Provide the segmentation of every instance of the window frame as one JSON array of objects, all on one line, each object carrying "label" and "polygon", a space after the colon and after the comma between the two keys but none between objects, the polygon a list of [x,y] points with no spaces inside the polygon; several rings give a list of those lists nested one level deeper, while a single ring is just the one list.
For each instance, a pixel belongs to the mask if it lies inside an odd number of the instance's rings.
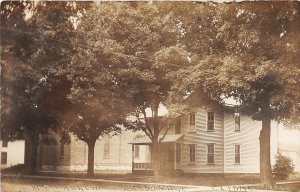
[{"label": "window frame", "polygon": [[3,148],[7,148],[8,146],[8,141],[6,140],[2,140],[2,146]]},{"label": "window frame", "polygon": [[[7,165],[7,161],[8,157],[7,152],[1,152],[1,165]],[[4,157],[5,156],[5,159],[3,159],[3,155]],[[5,155],[4,155],[4,154],[5,154]]]},{"label": "window frame", "polygon": [[[235,111],[233,115],[234,117],[233,116],[234,120],[234,131],[236,132],[240,132],[241,130],[241,113],[239,111]],[[237,119],[236,118],[238,117],[238,130],[237,127]],[[238,113],[238,116],[237,115]]]},{"label": "window frame", "polygon": [[104,140],[103,149],[103,159],[110,159],[110,136],[106,136],[108,137]]},{"label": "window frame", "polygon": [[[238,165],[241,164],[241,145],[239,144],[234,144],[234,164]],[[237,161],[237,157],[238,155],[238,160],[239,160],[237,163],[236,159]],[[238,148],[238,154],[237,151],[237,146]]]},{"label": "window frame", "polygon": [[[215,163],[215,144],[213,143],[208,143],[207,146],[207,165],[214,165]],[[209,152],[210,146],[212,146],[212,153]],[[213,162],[209,162],[211,155],[212,157]]]},{"label": "window frame", "polygon": [[196,113],[190,113],[188,116],[188,117],[189,125],[188,123],[189,127],[189,132],[196,132]]},{"label": "window frame", "polygon": [[[206,124],[206,131],[209,132],[214,132],[215,130],[215,113],[212,111],[207,111],[207,115],[206,120],[207,121]],[[209,129],[209,123],[212,121],[213,123],[212,129]],[[213,114],[213,120],[210,120],[209,121],[210,115],[208,114]]]},{"label": "window frame", "polygon": [[60,143],[60,157],[64,157],[65,152],[64,145],[64,144],[61,140]]},{"label": "window frame", "polygon": [[189,163],[196,163],[196,144],[189,144]]}]

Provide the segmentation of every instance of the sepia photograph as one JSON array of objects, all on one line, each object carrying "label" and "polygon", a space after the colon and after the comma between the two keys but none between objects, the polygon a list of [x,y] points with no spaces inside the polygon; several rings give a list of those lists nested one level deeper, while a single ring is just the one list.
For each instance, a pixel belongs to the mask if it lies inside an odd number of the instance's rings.
[{"label": "sepia photograph", "polygon": [[0,175],[0,191],[5,192],[142,192],[147,191],[170,192],[300,192],[300,1],[233,1],[229,0],[195,1],[43,1],[5,1],[1,2],[0,38],[1,50],[1,75],[0,88],[1,92]]}]

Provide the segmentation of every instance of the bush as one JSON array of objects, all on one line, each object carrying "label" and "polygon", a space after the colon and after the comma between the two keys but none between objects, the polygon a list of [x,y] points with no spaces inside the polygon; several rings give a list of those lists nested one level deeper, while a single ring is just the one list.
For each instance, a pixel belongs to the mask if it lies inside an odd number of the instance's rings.
[{"label": "bush", "polygon": [[291,173],[293,173],[294,169],[294,165],[292,161],[289,157],[284,156],[279,153],[275,156],[276,160],[274,167],[273,165],[273,171],[276,180],[284,180],[288,178]]}]

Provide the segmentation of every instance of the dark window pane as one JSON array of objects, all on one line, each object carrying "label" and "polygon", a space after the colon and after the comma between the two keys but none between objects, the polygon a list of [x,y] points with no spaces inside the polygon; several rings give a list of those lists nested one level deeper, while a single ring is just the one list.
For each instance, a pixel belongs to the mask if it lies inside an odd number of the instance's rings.
[{"label": "dark window pane", "polygon": [[236,111],[234,116],[235,118],[235,131],[240,131],[240,113],[237,112]]},{"label": "dark window pane", "polygon": [[214,144],[208,144],[207,147],[207,163],[209,164],[213,164],[214,162]]},{"label": "dark window pane", "polygon": [[195,114],[193,113],[189,115],[190,117],[190,125],[195,125]]},{"label": "dark window pane", "polygon": [[190,145],[190,162],[195,162],[195,145]]},{"label": "dark window pane", "polygon": [[7,147],[8,146],[8,142],[4,140],[2,142],[2,147]]},{"label": "dark window pane", "polygon": [[64,156],[64,144],[65,143],[61,142],[60,149],[60,156]]},{"label": "dark window pane", "polygon": [[235,145],[235,163],[239,164],[240,162],[240,145]]},{"label": "dark window pane", "polygon": [[208,112],[207,115],[208,119],[207,120],[207,130],[214,130],[214,112]]},{"label": "dark window pane", "polygon": [[1,164],[7,164],[7,152],[1,152]]}]

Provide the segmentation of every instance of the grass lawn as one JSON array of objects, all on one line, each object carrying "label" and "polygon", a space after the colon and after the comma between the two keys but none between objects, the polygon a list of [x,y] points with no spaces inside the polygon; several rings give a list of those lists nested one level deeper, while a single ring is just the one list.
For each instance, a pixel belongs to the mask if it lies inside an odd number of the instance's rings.
[{"label": "grass lawn", "polygon": [[[260,181],[258,176],[253,176],[215,175],[199,175],[195,174],[193,175],[189,175],[175,176],[162,176],[157,183],[170,184],[184,185],[213,186],[220,186],[243,185],[247,185],[258,184]],[[95,183],[91,183],[90,181],[71,181],[73,180],[63,181],[55,179],[47,180],[43,179],[43,185],[50,186],[50,184],[55,191],[59,191],[59,188],[53,188],[53,186],[68,186],[68,185],[74,188],[74,185],[79,186],[83,184],[94,185],[99,185],[107,190],[116,190],[117,186],[119,188],[123,186],[119,186],[114,183],[103,183],[99,184],[99,182]],[[103,174],[96,172],[94,179],[100,179],[120,181],[141,182],[153,182],[153,177],[144,175],[124,174],[120,175],[112,174]],[[16,185],[16,189],[21,187],[27,189],[32,192],[33,188],[35,190],[42,188],[34,188],[35,184],[31,185],[32,181],[34,183],[34,179],[30,178],[23,178],[13,177],[11,177],[16,179],[2,177],[2,182],[3,190],[9,186],[13,189]],[[85,172],[67,172],[63,173],[59,172],[42,172],[37,174],[41,176],[61,177],[76,178],[87,178]],[[298,181],[298,184],[286,184],[278,185],[279,189],[284,189],[290,191],[300,192],[300,174],[295,174],[290,177],[289,181]],[[28,172],[21,166],[16,167],[2,171],[5,175],[17,175],[19,174],[24,175],[28,175]],[[14,186],[9,184],[14,183]]]}]

